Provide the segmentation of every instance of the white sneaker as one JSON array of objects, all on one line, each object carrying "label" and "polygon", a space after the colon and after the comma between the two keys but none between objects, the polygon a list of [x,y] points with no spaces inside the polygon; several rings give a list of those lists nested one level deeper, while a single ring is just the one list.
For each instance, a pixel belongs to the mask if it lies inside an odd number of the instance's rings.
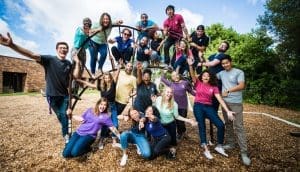
[{"label": "white sneaker", "polygon": [[65,142],[66,145],[68,143],[70,138],[68,134],[64,136]]},{"label": "white sneaker", "polygon": [[122,158],[121,159],[120,166],[125,166],[127,162],[128,156],[127,154],[123,154]]},{"label": "white sneaker", "polygon": [[114,143],[113,142],[112,147],[117,148],[121,148],[121,144],[119,143]]},{"label": "white sneaker", "polygon": [[137,149],[137,154],[140,155],[141,155],[141,151],[137,144],[135,144],[135,145]]},{"label": "white sneaker", "polygon": [[100,141],[98,147],[101,151],[102,150],[104,149],[104,145],[103,141]]},{"label": "white sneaker", "polygon": [[242,161],[244,165],[249,166],[251,164],[251,160],[250,159],[247,155],[246,153],[242,153],[241,155]]},{"label": "white sneaker", "polygon": [[210,160],[214,158],[213,157],[210,152],[211,151],[204,151],[204,154],[206,158]]},{"label": "white sneaker", "polygon": [[222,146],[217,146],[216,148],[215,146],[215,151],[216,151],[222,155],[228,157],[228,154],[225,153],[225,151]]}]

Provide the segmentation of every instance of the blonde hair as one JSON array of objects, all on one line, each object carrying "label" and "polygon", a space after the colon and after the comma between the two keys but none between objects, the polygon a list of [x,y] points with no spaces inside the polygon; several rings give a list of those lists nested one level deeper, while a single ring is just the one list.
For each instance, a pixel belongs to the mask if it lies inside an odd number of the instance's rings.
[{"label": "blonde hair", "polygon": [[[105,91],[109,90],[112,84],[113,80],[112,74],[108,72],[105,72],[103,75],[101,80],[98,80],[98,84],[97,89],[101,91]],[[111,82],[109,85],[104,81],[104,77],[107,76],[110,78]]]},{"label": "blonde hair", "polygon": [[99,116],[100,115],[99,106],[101,102],[106,102],[107,106],[105,111],[102,113],[108,113],[109,106],[108,101],[105,97],[103,97],[99,99],[96,103],[94,107],[93,111],[96,116]]},{"label": "blonde hair", "polygon": [[172,94],[172,96],[168,101],[166,97],[166,92],[168,89],[172,90],[173,93],[173,90],[169,87],[165,87],[164,92],[163,90],[161,104],[160,106],[163,107],[164,104],[166,104],[167,109],[173,109],[174,105],[174,97]]}]

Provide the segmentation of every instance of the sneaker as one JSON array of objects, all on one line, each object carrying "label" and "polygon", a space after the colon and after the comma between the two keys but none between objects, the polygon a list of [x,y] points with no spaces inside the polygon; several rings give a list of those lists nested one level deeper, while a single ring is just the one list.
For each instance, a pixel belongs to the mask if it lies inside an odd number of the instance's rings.
[{"label": "sneaker", "polygon": [[222,155],[228,157],[228,154],[225,153],[225,151],[222,146],[217,146],[216,148],[215,146],[215,151],[216,151]]},{"label": "sneaker", "polygon": [[66,145],[69,141],[70,137],[70,136],[68,134],[64,136],[65,142]]},{"label": "sneaker", "polygon": [[241,153],[241,155],[242,161],[244,165],[249,166],[251,163],[251,161],[249,157],[248,157],[246,153]]},{"label": "sneaker", "polygon": [[117,148],[121,148],[121,144],[119,143],[114,143],[113,142],[112,147]]},{"label": "sneaker", "polygon": [[121,159],[120,166],[125,166],[127,162],[128,156],[127,154],[123,154],[122,158]]},{"label": "sneaker", "polygon": [[171,149],[170,152],[171,158],[174,159],[176,158],[176,149]]},{"label": "sneaker", "polygon": [[225,144],[223,147],[224,150],[230,150],[235,148],[234,144]]},{"label": "sneaker", "polygon": [[135,144],[135,145],[137,149],[137,154],[140,155],[141,155],[141,151],[137,144]]},{"label": "sneaker", "polygon": [[206,158],[210,160],[214,158],[213,157],[210,152],[211,151],[204,151],[204,154]]},{"label": "sneaker", "polygon": [[103,141],[100,140],[99,143],[98,147],[101,151],[102,150],[104,149],[104,145]]}]

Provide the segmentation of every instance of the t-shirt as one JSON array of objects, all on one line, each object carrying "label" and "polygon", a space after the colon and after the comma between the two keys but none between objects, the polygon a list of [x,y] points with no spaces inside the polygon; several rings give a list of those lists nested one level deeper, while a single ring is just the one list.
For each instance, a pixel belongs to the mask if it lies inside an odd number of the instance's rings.
[{"label": "t-shirt", "polygon": [[128,74],[124,71],[120,71],[119,78],[118,76],[118,81],[116,87],[116,96],[115,100],[119,103],[123,104],[127,104],[128,102],[128,98],[130,94],[131,94],[133,89],[136,89],[136,77],[135,77],[132,75]]},{"label": "t-shirt", "polygon": [[210,56],[209,56],[208,60],[210,61],[214,61],[212,60],[216,59],[220,61],[220,63],[215,66],[212,66],[207,69],[213,74],[216,74],[221,71],[224,70],[224,69],[221,64],[221,60],[222,60],[225,55],[224,53],[217,53],[215,54],[214,54]]},{"label": "t-shirt", "polygon": [[184,55],[186,56],[186,58],[193,56],[192,52],[189,48],[188,53],[189,54],[184,54],[184,52],[182,50],[176,51],[176,61]]},{"label": "t-shirt", "polygon": [[206,84],[202,82],[197,79],[196,84],[195,82],[195,86],[196,94],[194,103],[195,102],[210,105],[212,105],[212,98],[213,98],[215,94],[219,94],[219,91],[217,86],[211,86],[210,84]]},{"label": "t-shirt", "polygon": [[[242,70],[235,68],[233,68],[229,71],[224,70],[218,73],[217,76],[222,82],[222,92],[236,86],[237,85],[241,82],[245,82],[244,72]],[[226,102],[233,103],[242,103],[242,90],[240,91],[230,92],[227,97],[223,97],[223,98]]]},{"label": "t-shirt", "polygon": [[173,107],[174,108],[170,109],[165,104],[161,105],[162,98],[161,96],[157,98],[154,104],[155,104],[156,107],[159,111],[162,125],[163,124],[168,124],[172,122],[177,118],[179,114],[178,113],[178,106],[176,102],[174,102]]},{"label": "t-shirt", "polygon": [[[104,44],[106,43],[106,39],[107,39],[111,32],[112,28],[111,27],[106,29],[105,28],[105,33],[104,35],[104,31],[101,31],[99,32],[90,39],[96,43],[100,44]],[[92,26],[92,29],[95,29],[100,27],[101,28],[103,27],[101,26],[100,26],[99,22],[94,22]]]},{"label": "t-shirt", "polygon": [[133,42],[133,41],[132,39],[128,39],[124,42],[122,37],[120,36],[116,36],[118,37],[115,37],[117,44],[118,49],[122,54],[127,48],[131,47],[131,46]]},{"label": "t-shirt", "polygon": [[[171,18],[168,18],[164,21],[163,26],[163,27],[168,29],[169,33],[169,36],[173,38],[178,39],[183,37],[183,33],[181,32],[183,32],[181,24],[185,22],[184,21],[183,17],[179,14],[173,14],[175,15]],[[174,34],[175,33],[177,34]]]},{"label": "t-shirt", "polygon": [[[197,44],[199,46],[203,46],[207,47],[209,43],[209,39],[205,34],[200,37],[197,37],[197,33],[195,32],[194,31],[191,35],[192,42]],[[192,48],[192,52],[194,56],[198,57],[198,49],[193,47]],[[194,58],[197,59],[199,58]]]},{"label": "t-shirt", "polygon": [[[75,32],[74,41],[74,48],[78,49],[81,48],[81,47],[84,42],[88,37],[88,35],[84,33],[84,32],[81,27],[78,27]],[[87,42],[84,46],[84,49],[87,49],[88,48],[88,44]]]},{"label": "t-shirt", "polygon": [[195,95],[195,93],[188,81],[182,80],[179,82],[172,82],[168,80],[163,76],[162,75],[161,81],[173,90],[174,98],[175,102],[178,104],[178,108],[181,109],[187,109],[188,103],[188,98],[186,92],[188,92],[193,95]]},{"label": "t-shirt", "polygon": [[[139,134],[145,135],[145,127],[140,129],[139,128],[139,122],[137,122],[132,120],[132,124],[130,129],[129,130],[134,133]],[[144,113],[140,112],[139,113],[139,117],[140,119],[145,117]]]},{"label": "t-shirt", "polygon": [[43,55],[41,56],[41,60],[39,63],[43,66],[45,71],[46,89],[46,95],[49,96],[67,96],[68,94],[68,90],[70,75],[71,70],[72,66],[70,61],[66,59],[62,60],[61,60],[56,56],[47,55]]},{"label": "t-shirt", "polygon": [[[141,29],[144,28],[150,27],[156,25],[152,20],[147,20],[146,22],[138,21],[136,25],[137,27]],[[138,40],[140,40],[144,37],[146,37],[144,36],[148,37],[148,31],[141,31],[140,33],[139,31]]]},{"label": "t-shirt", "polygon": [[85,111],[82,117],[84,120],[84,122],[78,127],[77,132],[80,136],[90,135],[96,139],[97,133],[103,126],[112,127],[113,125],[111,118],[107,113],[102,113],[98,116],[95,115],[92,108],[90,108],[86,111]]},{"label": "t-shirt", "polygon": [[141,112],[145,112],[145,110],[148,106],[152,105],[151,95],[157,95],[158,92],[155,84],[153,83],[152,82],[147,85],[143,82],[141,82],[137,87],[137,95],[134,102],[134,108]]},{"label": "t-shirt", "polygon": [[150,57],[150,55],[146,54],[145,55],[145,50],[148,50],[149,48],[149,47],[145,45],[146,46],[141,46],[138,48],[136,57],[138,61],[142,62],[147,61],[149,61]]},{"label": "t-shirt", "polygon": [[157,119],[156,121],[149,121],[151,120],[147,121],[147,122],[145,127],[147,132],[151,134],[150,135],[154,137],[154,138],[156,137],[160,137],[166,134],[167,132],[167,131],[162,125],[160,121],[160,120]]},{"label": "t-shirt", "polygon": [[158,38],[157,40],[152,40],[150,46],[153,51],[157,51],[160,56],[160,51],[157,50],[157,49],[159,46],[162,40],[162,38]]},{"label": "t-shirt", "polygon": [[101,90],[100,83],[101,80],[99,79],[98,78],[97,83],[98,81],[97,88],[100,92],[101,97],[105,97],[108,101],[109,102],[113,102],[115,101],[116,93],[116,85],[114,81],[112,81],[111,86],[109,90]]}]

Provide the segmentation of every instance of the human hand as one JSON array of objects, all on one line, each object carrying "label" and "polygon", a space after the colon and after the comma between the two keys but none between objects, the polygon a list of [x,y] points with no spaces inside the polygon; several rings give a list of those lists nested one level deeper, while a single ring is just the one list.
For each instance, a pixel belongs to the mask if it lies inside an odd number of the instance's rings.
[{"label": "human hand", "polygon": [[187,58],[187,61],[190,66],[193,65],[194,61],[194,59],[192,58]]},{"label": "human hand", "polygon": [[234,121],[235,120],[235,116],[233,115],[236,113],[232,111],[228,111],[227,114],[227,116],[230,121]]},{"label": "human hand", "polygon": [[9,32],[7,32],[7,37],[4,37],[1,33],[0,36],[0,44],[4,46],[11,47],[13,45],[13,41],[11,37]]},{"label": "human hand", "polygon": [[190,123],[193,127],[198,125],[198,122],[194,121],[196,120],[190,119]]},{"label": "human hand", "polygon": [[226,97],[230,94],[229,93],[226,89],[223,93],[222,91],[222,97]]}]

